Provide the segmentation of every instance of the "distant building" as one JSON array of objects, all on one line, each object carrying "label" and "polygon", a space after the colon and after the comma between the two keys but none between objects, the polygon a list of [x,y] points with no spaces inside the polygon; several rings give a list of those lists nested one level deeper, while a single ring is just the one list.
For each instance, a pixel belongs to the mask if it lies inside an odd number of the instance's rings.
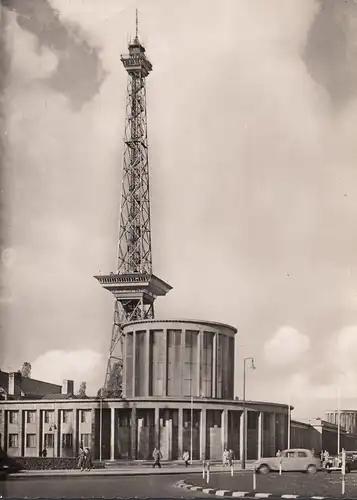
[{"label": "distant building", "polygon": [[340,410],[340,412],[337,410],[330,410],[325,412],[325,417],[326,421],[333,424],[338,425],[338,415],[340,414],[340,425],[349,433],[353,434],[357,434],[357,410]]}]

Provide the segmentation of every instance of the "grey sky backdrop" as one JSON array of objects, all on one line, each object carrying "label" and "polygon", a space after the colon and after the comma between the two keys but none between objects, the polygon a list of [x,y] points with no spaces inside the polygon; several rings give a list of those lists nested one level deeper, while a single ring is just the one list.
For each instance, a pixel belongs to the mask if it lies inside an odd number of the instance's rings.
[{"label": "grey sky backdrop", "polygon": [[7,174],[11,228],[2,257],[3,276],[8,293],[2,301],[2,368],[18,369],[24,360],[32,361],[34,377],[60,382],[64,377],[87,381],[91,393],[102,385],[111,330],[113,302],[109,293],[102,290],[92,275],[115,270],[120,193],[126,74],[119,59],[135,29],[135,6],[140,9],[140,32],[155,70],[148,80],[148,99],[154,272],[175,287],[164,300],[157,300],[156,316],[209,319],[230,323],[237,327],[236,395],[241,396],[242,357],[254,355],[258,369],[248,375],[247,397],[267,400],[290,401],[296,406],[295,417],[318,417],[326,407],[336,407],[336,380],[341,377],[343,405],[357,407],[357,230],[357,135],[357,3],[353,0],[144,0],[80,0],[3,0],[7,13],[6,41],[11,59],[3,110],[6,116],[7,163],[12,171]]}]

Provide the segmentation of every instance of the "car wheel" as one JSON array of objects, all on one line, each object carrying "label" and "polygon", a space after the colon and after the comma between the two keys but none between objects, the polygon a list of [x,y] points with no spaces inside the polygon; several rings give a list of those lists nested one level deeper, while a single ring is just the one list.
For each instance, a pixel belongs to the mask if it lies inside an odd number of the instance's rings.
[{"label": "car wheel", "polygon": [[269,473],[270,471],[269,467],[268,466],[264,464],[265,465],[261,465],[258,470],[259,473],[264,475]]},{"label": "car wheel", "polygon": [[314,465],[309,465],[307,469],[307,473],[311,475],[316,474],[317,470],[317,467]]}]

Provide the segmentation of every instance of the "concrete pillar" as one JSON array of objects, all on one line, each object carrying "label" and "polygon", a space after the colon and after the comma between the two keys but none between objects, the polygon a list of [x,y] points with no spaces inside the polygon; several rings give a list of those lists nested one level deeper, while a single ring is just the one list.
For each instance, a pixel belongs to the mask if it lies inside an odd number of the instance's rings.
[{"label": "concrete pillar", "polygon": [[244,445],[243,441],[244,433],[244,414],[242,410],[240,418],[240,435],[239,433],[240,440],[239,449],[240,457],[240,461],[242,462],[244,457],[243,456]]},{"label": "concrete pillar", "polygon": [[222,442],[222,450],[223,450],[229,446],[228,441],[228,410],[226,409],[222,411],[221,416],[221,424],[222,438],[221,436]]},{"label": "concrete pillar", "polygon": [[96,434],[96,411],[97,410],[93,409],[91,411],[91,449],[92,457],[96,457],[96,438],[95,440]]},{"label": "concrete pillar", "polygon": [[217,380],[217,362],[218,342],[218,332],[214,333],[213,341],[212,372],[212,392],[211,397],[215,398],[216,396]]},{"label": "concrete pillar", "polygon": [[79,410],[75,409],[73,411],[73,440],[72,444],[73,448],[73,455],[74,457],[77,455],[78,449],[78,432],[79,428],[78,423],[78,411]]},{"label": "concrete pillar", "polygon": [[182,407],[178,409],[178,457],[181,458],[183,454],[183,409]]},{"label": "concrete pillar", "polygon": [[42,429],[41,410],[37,408],[36,413],[36,456],[40,457],[40,452],[43,448],[42,443]]},{"label": "concrete pillar", "polygon": [[145,374],[146,378],[145,383],[145,389],[144,396],[149,396],[151,395],[150,378],[150,368],[152,365],[152,360],[150,354],[150,338],[151,336],[149,328],[145,333],[145,358],[147,361],[145,365]]},{"label": "concrete pillar", "polygon": [[60,457],[61,455],[61,442],[60,438],[61,434],[61,423],[60,416],[61,418],[61,413],[59,409],[55,409],[54,412],[53,424],[54,428],[54,457]]},{"label": "concrete pillar", "polygon": [[25,426],[24,411],[20,409],[19,412],[19,432],[18,436],[19,446],[19,456],[22,457],[24,456],[24,432]]},{"label": "concrete pillar", "polygon": [[[184,377],[185,370],[184,369],[185,356],[186,338],[186,330],[182,330],[181,341],[180,358],[180,362],[179,366],[180,372],[178,375],[180,378],[181,383],[180,386],[181,393],[183,394],[183,390],[184,388],[182,385]],[[191,389],[190,392],[192,392]],[[192,395],[194,394],[189,394]]]},{"label": "concrete pillar", "polygon": [[206,410],[204,407],[201,411],[200,416],[200,459],[205,461],[206,457],[206,431],[207,421]]},{"label": "concrete pillar", "polygon": [[115,408],[113,407],[109,410],[111,410],[111,418],[110,437],[110,459],[111,461],[115,460],[115,427],[116,423],[115,414]]},{"label": "concrete pillar", "polygon": [[167,390],[168,370],[168,354],[167,356],[168,350],[168,338],[167,329],[165,329],[163,333],[164,337],[164,350],[165,354],[164,359],[164,378],[163,385],[164,383],[163,392],[164,396],[167,396]]},{"label": "concrete pillar", "polygon": [[264,451],[264,413],[260,412],[258,416],[258,436],[257,457],[259,461],[263,455]]},{"label": "concrete pillar", "polygon": [[126,397],[128,397],[127,390],[127,341],[127,336],[123,336],[122,342],[123,350],[123,360],[122,381],[122,396],[125,400]]},{"label": "concrete pillar", "polygon": [[270,456],[275,456],[275,455],[277,451],[276,444],[276,414],[274,413],[270,413],[269,418],[270,422],[269,423],[269,430],[270,450]]},{"label": "concrete pillar", "polygon": [[203,349],[203,330],[200,330],[198,335],[197,350],[197,390],[198,396],[201,396],[202,392],[201,375],[201,356]]},{"label": "concrete pillar", "polygon": [[160,448],[160,409],[157,405],[155,408],[155,445],[159,450]]},{"label": "concrete pillar", "polygon": [[135,388],[136,382],[136,333],[134,330],[133,335],[133,356],[132,360],[133,364],[132,381],[132,396],[135,397],[136,391],[136,386]]},{"label": "concrete pillar", "polygon": [[136,407],[134,406],[132,407],[131,418],[131,457],[132,459],[136,459],[137,455],[137,424],[136,411]]}]

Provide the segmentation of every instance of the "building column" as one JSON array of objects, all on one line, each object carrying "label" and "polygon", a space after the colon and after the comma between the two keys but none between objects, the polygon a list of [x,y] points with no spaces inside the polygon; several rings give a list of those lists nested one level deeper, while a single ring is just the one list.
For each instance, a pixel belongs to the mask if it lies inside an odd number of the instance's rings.
[{"label": "building column", "polygon": [[127,393],[127,371],[128,367],[127,364],[127,336],[123,336],[122,342],[123,350],[123,360],[125,360],[123,364],[122,375],[122,396],[124,399],[128,396]]},{"label": "building column", "polygon": [[25,423],[24,412],[21,408],[19,411],[19,456],[22,457],[24,456],[24,448],[25,428]]},{"label": "building column", "polygon": [[160,409],[157,405],[155,408],[155,432],[155,444],[156,448],[160,449]]},{"label": "building column", "polygon": [[132,407],[131,416],[131,457],[132,459],[136,459],[137,455],[137,424],[136,411],[136,407],[134,406]]},{"label": "building column", "polygon": [[60,457],[61,455],[61,443],[60,439],[61,431],[61,427],[60,422],[61,412],[59,409],[55,409],[54,412],[53,427],[54,425],[54,457]]},{"label": "building column", "polygon": [[136,389],[135,384],[136,386],[136,333],[137,332],[133,331],[133,354],[132,363],[133,368],[132,377],[132,397],[135,397]]},{"label": "building column", "polygon": [[113,407],[110,409],[111,413],[111,418],[110,437],[110,459],[111,461],[115,460],[115,426],[116,422],[115,415],[115,408]]},{"label": "building column", "polygon": [[40,457],[40,453],[43,448],[42,443],[42,427],[41,410],[37,408],[36,413],[36,456]]},{"label": "building column", "polygon": [[206,427],[207,425],[206,420],[207,422],[206,413],[206,408],[202,408],[200,415],[200,459],[205,461],[206,457]]},{"label": "building column", "polygon": [[[182,382],[184,378],[185,368],[184,363],[185,365],[185,357],[186,337],[186,329],[182,331],[181,339],[180,358],[180,362],[179,367],[180,372],[178,375],[180,378],[181,383],[180,388],[182,395],[183,391]],[[190,389],[191,396],[193,395],[191,390]]]},{"label": "building column", "polygon": [[183,408],[181,407],[179,408],[178,409],[178,457],[181,458],[183,454]]},{"label": "building column", "polygon": [[215,332],[213,338],[213,343],[212,364],[212,392],[211,397],[215,398],[216,397],[217,377],[217,350],[218,338],[218,334],[219,333]]},{"label": "building column", "polygon": [[95,438],[96,434],[96,411],[97,410],[93,409],[91,411],[91,451],[92,457],[96,457],[96,442]]},{"label": "building column", "polygon": [[145,360],[146,358],[145,371],[146,380],[145,383],[145,390],[144,395],[146,396],[150,396],[150,377],[150,368],[152,364],[150,353],[150,329],[148,329],[147,331],[146,329],[145,344],[145,349],[146,355]]},{"label": "building column", "polygon": [[221,436],[222,444],[222,450],[229,447],[228,446],[228,411],[229,410],[225,409],[221,412],[221,428],[222,432]]},{"label": "building column", "polygon": [[274,413],[270,413],[269,418],[270,422],[269,423],[269,431],[270,451],[270,456],[275,456],[276,452],[277,452],[276,445],[276,414]]},{"label": "building column", "polygon": [[167,397],[167,392],[168,368],[168,338],[167,329],[164,329],[164,350],[165,354],[164,359],[164,368],[163,395]]},{"label": "building column", "polygon": [[200,398],[202,394],[203,396],[203,390],[201,382],[201,357],[203,349],[203,330],[199,330],[197,346],[197,394]]},{"label": "building column", "polygon": [[73,456],[76,457],[78,450],[78,425],[78,410],[75,408],[73,411],[73,444],[72,442],[73,450]]},{"label": "building column", "polygon": [[260,412],[258,416],[258,444],[257,457],[259,461],[263,455],[264,449],[264,413]]},{"label": "building column", "polygon": [[244,446],[243,440],[244,434],[244,413],[242,410],[240,417],[240,434],[239,432],[240,442],[239,447],[240,461],[242,462],[244,458],[243,456]]}]

